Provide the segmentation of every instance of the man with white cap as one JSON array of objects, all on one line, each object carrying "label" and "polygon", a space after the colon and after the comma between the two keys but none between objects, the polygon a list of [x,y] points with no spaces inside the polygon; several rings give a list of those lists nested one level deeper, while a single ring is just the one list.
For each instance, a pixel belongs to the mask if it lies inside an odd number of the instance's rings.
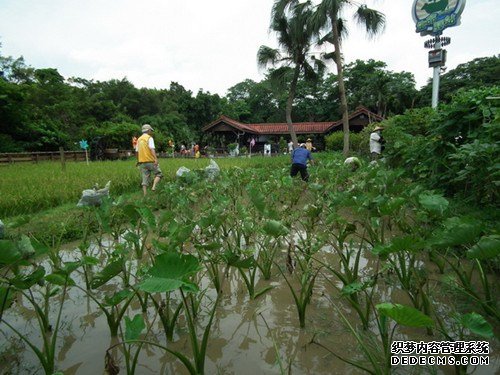
[{"label": "man with white cap", "polygon": [[382,147],[383,139],[381,134],[381,130],[383,130],[383,127],[377,126],[374,130],[370,135],[370,151],[372,160],[377,160],[380,155],[382,151]]},{"label": "man with white cap", "polygon": [[154,130],[149,124],[144,124],[142,127],[142,134],[137,141],[137,146],[138,164],[141,172],[143,193],[146,195],[148,186],[150,181],[150,177],[153,172],[154,178],[152,187],[152,191],[155,191],[158,183],[163,176],[158,164],[158,159],[155,150],[155,146],[152,134]]}]

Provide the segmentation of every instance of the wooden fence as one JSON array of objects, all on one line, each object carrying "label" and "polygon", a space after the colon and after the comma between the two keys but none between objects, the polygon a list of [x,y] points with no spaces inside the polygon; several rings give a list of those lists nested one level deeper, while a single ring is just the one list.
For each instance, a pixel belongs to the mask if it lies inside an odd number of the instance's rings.
[{"label": "wooden fence", "polygon": [[[43,161],[61,161],[61,151],[49,151],[47,152],[34,152],[12,153],[0,153],[0,164],[26,162],[37,163]],[[104,158],[108,160],[113,160],[130,157],[135,153],[130,150],[114,150],[111,152],[106,152],[107,150],[104,153]],[[63,151],[63,161],[84,161],[86,160],[84,151]]]}]

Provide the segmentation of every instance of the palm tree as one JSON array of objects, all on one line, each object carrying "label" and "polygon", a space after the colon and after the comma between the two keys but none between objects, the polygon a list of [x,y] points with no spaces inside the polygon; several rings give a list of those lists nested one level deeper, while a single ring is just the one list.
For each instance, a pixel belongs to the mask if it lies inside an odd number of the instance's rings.
[{"label": "palm tree", "polygon": [[314,36],[311,22],[312,10],[310,1],[301,4],[297,2],[289,2],[285,0],[277,0],[273,6],[270,29],[277,34],[278,43],[282,51],[266,46],[260,46],[257,56],[258,65],[264,68],[270,65],[279,67],[271,71],[269,77],[271,82],[280,83],[284,82],[291,72],[292,76],[286,106],[286,120],[294,148],[298,145],[296,133],[293,127],[291,115],[293,101],[296,93],[297,83],[302,72],[305,79],[312,79],[317,78],[319,72],[323,72],[324,64],[310,55],[310,51]]},{"label": "palm tree", "polygon": [[[329,42],[333,44],[334,48],[333,53],[326,54],[325,57],[334,59],[337,69],[337,77],[341,102],[342,121],[343,125],[344,139],[343,154],[347,155],[349,151],[349,128],[347,100],[343,77],[343,69],[341,51],[341,47],[342,37],[346,35],[346,22],[341,16],[344,9],[350,6],[357,7],[354,17],[358,24],[364,26],[369,37],[373,37],[382,31],[385,25],[385,16],[381,13],[375,10],[371,9],[355,0],[322,0],[317,6],[311,20],[313,28],[318,34],[325,30],[327,34],[320,38],[320,42]],[[289,0],[289,2],[293,2],[297,0]]]}]

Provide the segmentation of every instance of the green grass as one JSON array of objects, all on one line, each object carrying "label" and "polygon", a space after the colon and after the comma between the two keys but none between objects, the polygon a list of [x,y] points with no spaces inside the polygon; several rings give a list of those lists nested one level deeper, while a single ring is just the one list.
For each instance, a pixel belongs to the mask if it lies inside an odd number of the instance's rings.
[{"label": "green grass", "polygon": [[[72,162],[66,164],[66,171],[63,172],[60,164],[56,162],[48,162],[36,164],[15,164],[0,167],[0,218],[6,218],[19,215],[31,214],[70,203],[76,205],[81,195],[82,190],[92,188],[96,183],[102,187],[111,180],[111,188],[110,192],[113,197],[132,192],[140,191],[140,174],[135,165],[135,159],[124,161],[91,162],[91,164]],[[253,157],[251,158],[222,158],[216,160],[221,169],[233,167],[256,167],[270,164],[282,167],[289,161],[288,157]],[[175,174],[179,167],[184,166],[192,170],[205,168],[209,163],[209,159],[164,159],[160,160],[160,165],[166,180],[175,178]]]}]

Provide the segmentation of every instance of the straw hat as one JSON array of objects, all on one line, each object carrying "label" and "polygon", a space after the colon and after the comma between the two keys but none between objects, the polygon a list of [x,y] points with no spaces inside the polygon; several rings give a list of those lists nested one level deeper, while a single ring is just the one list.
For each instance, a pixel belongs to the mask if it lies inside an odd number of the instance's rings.
[{"label": "straw hat", "polygon": [[383,130],[384,128],[385,127],[378,126],[376,127],[375,127],[374,131]]}]

